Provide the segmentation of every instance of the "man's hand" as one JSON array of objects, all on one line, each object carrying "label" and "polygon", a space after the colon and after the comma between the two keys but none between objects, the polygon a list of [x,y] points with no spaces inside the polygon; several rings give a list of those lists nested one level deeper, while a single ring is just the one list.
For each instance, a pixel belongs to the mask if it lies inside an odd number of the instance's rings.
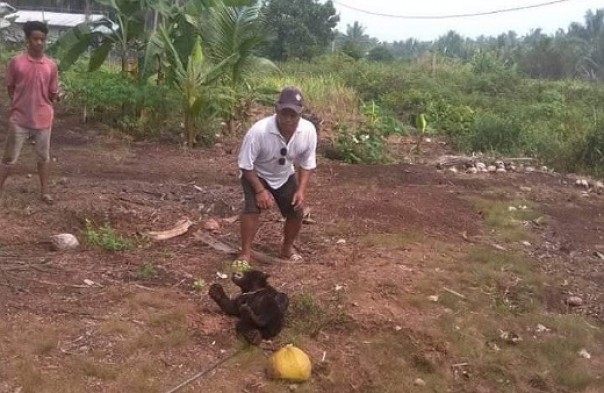
[{"label": "man's hand", "polygon": [[298,210],[302,208],[303,208],[304,203],[305,199],[305,193],[299,190],[294,193],[292,200],[292,203],[294,210]]},{"label": "man's hand", "polygon": [[256,194],[256,204],[258,208],[263,210],[270,209],[274,205],[275,201],[272,195],[269,191],[265,189],[259,193]]}]

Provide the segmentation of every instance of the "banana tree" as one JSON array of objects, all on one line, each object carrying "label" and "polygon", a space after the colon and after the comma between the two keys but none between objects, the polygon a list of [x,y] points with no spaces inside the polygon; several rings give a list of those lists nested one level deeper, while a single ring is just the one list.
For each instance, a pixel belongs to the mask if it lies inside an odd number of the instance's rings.
[{"label": "banana tree", "polygon": [[196,36],[193,46],[190,53],[187,58],[183,60],[180,53],[175,46],[169,30],[164,26],[159,29],[159,36],[167,50],[169,59],[173,69],[173,74],[170,81],[177,89],[181,95],[183,112],[185,117],[184,122],[185,133],[187,145],[191,148],[195,143],[196,133],[195,121],[198,117],[203,106],[207,104],[204,89],[216,81],[222,76],[229,65],[238,60],[238,56],[234,54],[224,59],[217,64],[212,64],[203,54],[200,36]]},{"label": "banana tree", "polygon": [[85,22],[74,27],[62,35],[50,49],[60,60],[61,69],[67,69],[93,46],[88,66],[89,71],[97,70],[105,61],[112,50],[118,51],[121,61],[121,69],[123,73],[127,73],[128,69],[129,52],[138,50],[144,40],[145,30],[145,17],[151,2],[147,0],[95,0],[100,4],[108,8],[111,18],[103,18],[99,20]]}]

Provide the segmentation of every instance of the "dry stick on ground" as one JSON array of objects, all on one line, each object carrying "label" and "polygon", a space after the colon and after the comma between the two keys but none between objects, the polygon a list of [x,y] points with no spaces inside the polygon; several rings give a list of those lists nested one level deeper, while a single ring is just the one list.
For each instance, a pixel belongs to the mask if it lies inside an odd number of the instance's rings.
[{"label": "dry stick on ground", "polygon": [[[237,255],[239,251],[235,247],[217,239],[208,234],[201,231],[197,231],[194,235],[195,239],[196,239],[216,250],[224,253],[233,255]],[[252,257],[259,262],[266,264],[273,264],[286,263],[289,262],[283,259],[270,256],[262,252],[252,250]]]},{"label": "dry stick on ground", "polygon": [[213,365],[209,368],[197,374],[173,388],[167,391],[166,393],[174,393],[193,382],[214,370],[222,364],[240,354],[244,350],[243,348],[236,351],[230,355],[222,359]]}]

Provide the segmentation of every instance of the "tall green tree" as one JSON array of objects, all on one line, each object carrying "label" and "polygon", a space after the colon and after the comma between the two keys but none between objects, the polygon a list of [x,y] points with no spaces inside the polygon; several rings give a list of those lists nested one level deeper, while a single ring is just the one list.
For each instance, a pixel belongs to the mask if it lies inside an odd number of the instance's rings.
[{"label": "tall green tree", "polygon": [[262,11],[272,32],[272,39],[266,48],[266,56],[271,59],[281,61],[293,58],[309,60],[313,57],[326,51],[336,36],[335,28],[340,19],[331,0],[326,1],[323,5],[317,0],[264,0],[262,7]]}]

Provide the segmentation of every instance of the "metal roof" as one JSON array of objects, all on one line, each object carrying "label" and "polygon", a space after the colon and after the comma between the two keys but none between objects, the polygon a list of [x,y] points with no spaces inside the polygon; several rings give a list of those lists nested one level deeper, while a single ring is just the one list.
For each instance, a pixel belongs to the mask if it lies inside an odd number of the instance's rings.
[{"label": "metal roof", "polygon": [[[3,17],[17,24],[22,24],[29,21],[40,21],[45,22],[50,26],[69,27],[73,27],[86,21],[86,14],[63,13],[55,12],[21,10],[5,16]],[[88,16],[90,21],[97,21],[106,17],[100,14],[92,14]]]}]

